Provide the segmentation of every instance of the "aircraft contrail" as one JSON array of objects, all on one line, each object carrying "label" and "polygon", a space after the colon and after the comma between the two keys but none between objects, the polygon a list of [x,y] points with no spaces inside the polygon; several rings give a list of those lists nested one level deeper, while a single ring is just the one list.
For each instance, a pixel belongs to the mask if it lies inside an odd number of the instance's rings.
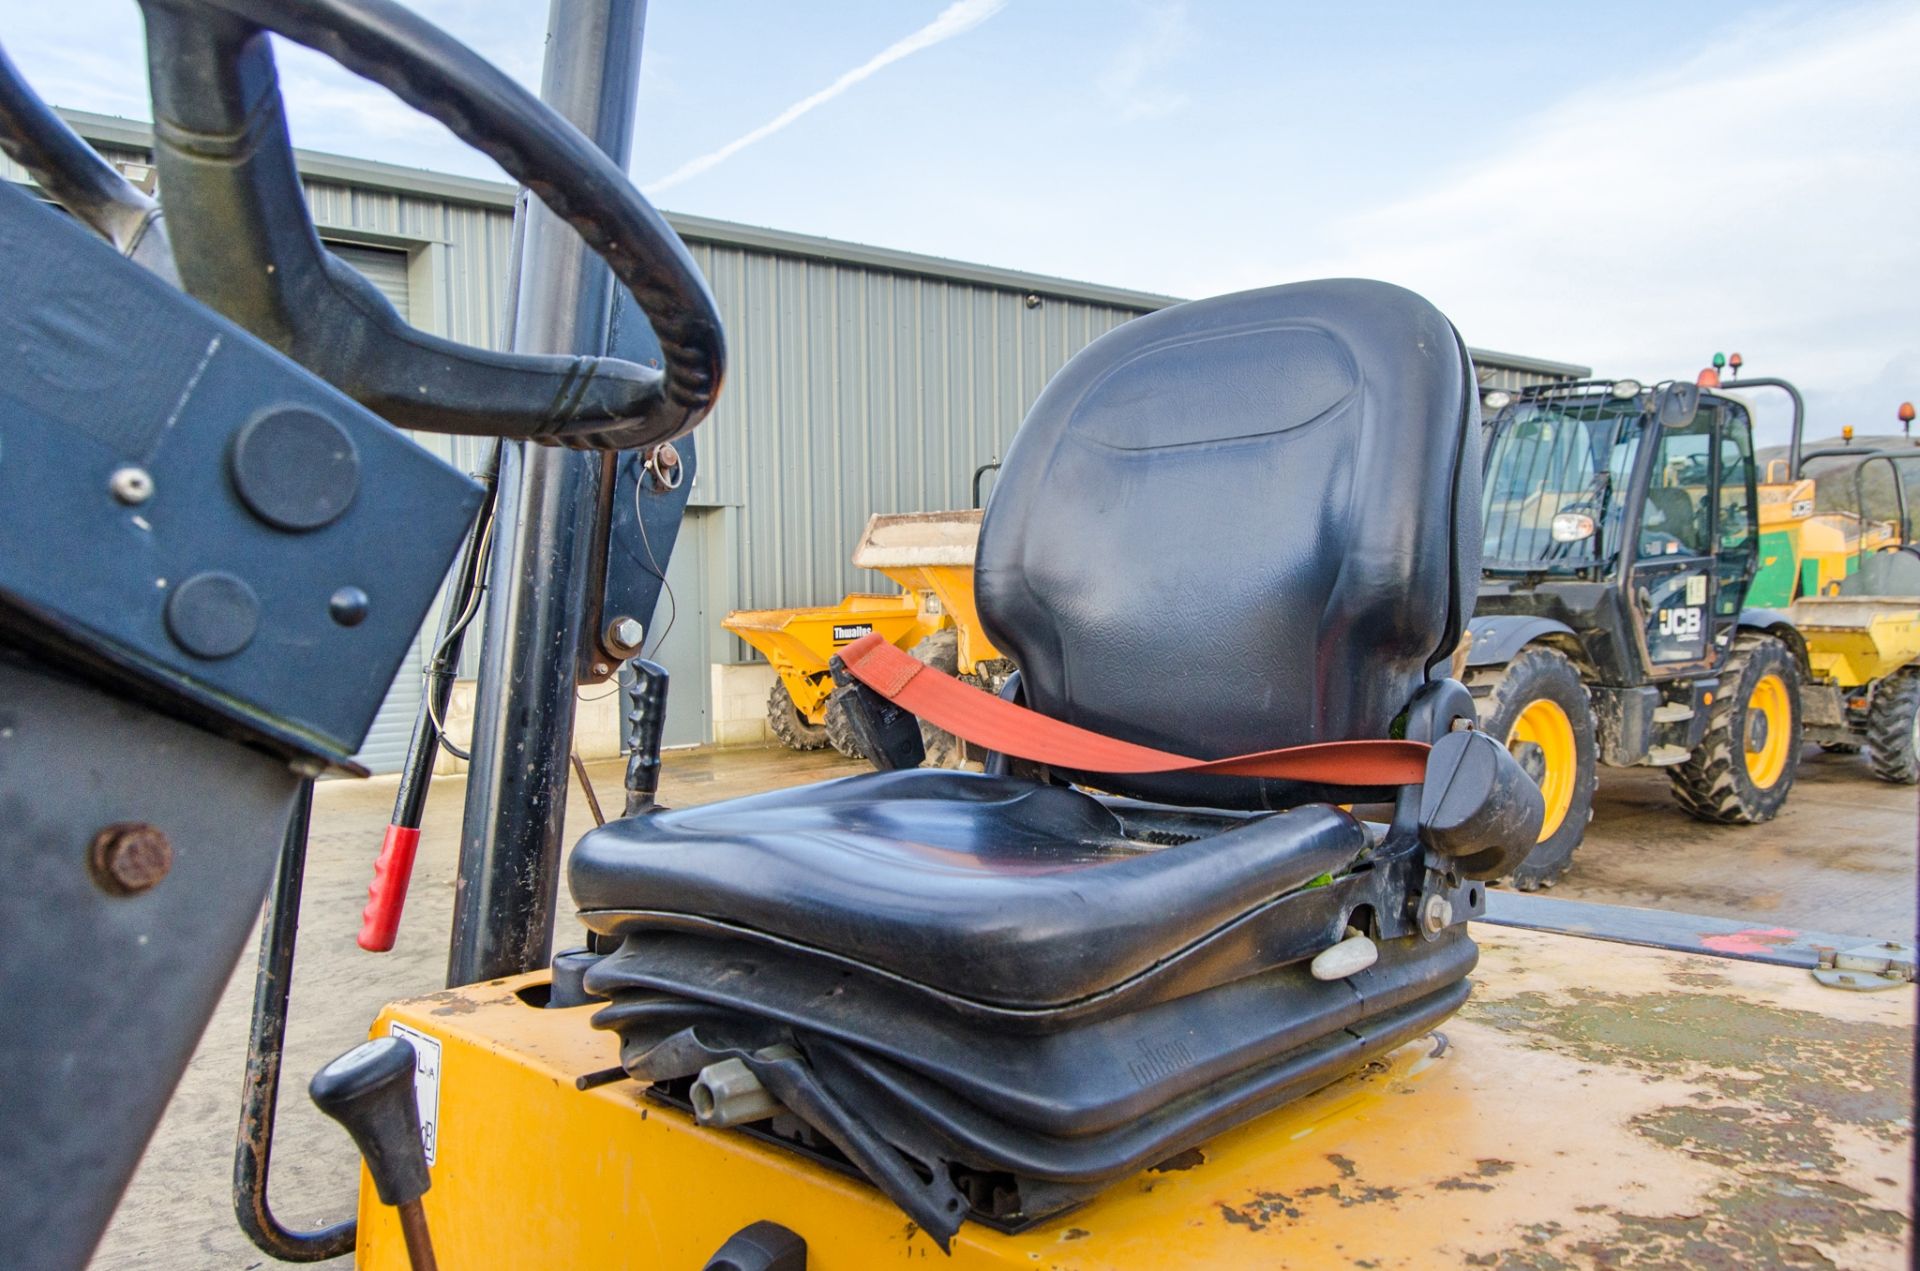
[{"label": "aircraft contrail", "polygon": [[955,0],[926,25],[899,40],[864,63],[838,77],[832,84],[786,108],[770,121],[708,153],[691,160],[644,188],[647,195],[654,195],[708,171],[745,148],[780,131],[819,106],[835,98],[894,62],[967,32],[1004,8],[1008,0]]}]

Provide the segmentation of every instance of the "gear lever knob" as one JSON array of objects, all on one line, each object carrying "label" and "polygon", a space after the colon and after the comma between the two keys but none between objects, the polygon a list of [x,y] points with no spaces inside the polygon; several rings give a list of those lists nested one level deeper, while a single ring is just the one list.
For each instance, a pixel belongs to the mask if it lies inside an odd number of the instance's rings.
[{"label": "gear lever knob", "polygon": [[360,1149],[381,1201],[391,1206],[419,1199],[430,1187],[413,1082],[415,1051],[407,1041],[390,1035],[365,1042],[324,1066],[310,1082],[310,1094],[317,1107],[344,1126]]},{"label": "gear lever knob", "polygon": [[413,1081],[416,1057],[411,1043],[390,1035],[365,1042],[324,1066],[312,1079],[309,1090],[315,1105],[346,1128],[360,1151],[381,1203],[397,1207],[409,1256],[415,1271],[429,1271],[436,1265],[419,1198],[431,1187]]}]

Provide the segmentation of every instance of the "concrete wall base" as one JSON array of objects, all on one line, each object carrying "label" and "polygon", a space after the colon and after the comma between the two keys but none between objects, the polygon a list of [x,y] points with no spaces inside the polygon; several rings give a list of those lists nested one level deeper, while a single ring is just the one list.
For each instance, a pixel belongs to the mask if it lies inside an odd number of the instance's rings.
[{"label": "concrete wall base", "polygon": [[766,703],[776,677],[772,667],[764,662],[718,663],[712,665],[712,741],[719,746],[767,745],[773,739],[766,722]]}]

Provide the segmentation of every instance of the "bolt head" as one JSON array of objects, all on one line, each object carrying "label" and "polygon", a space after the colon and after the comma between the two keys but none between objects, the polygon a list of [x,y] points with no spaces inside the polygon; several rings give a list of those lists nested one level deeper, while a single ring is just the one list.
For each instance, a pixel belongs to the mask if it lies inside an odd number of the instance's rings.
[{"label": "bolt head", "polygon": [[615,620],[609,627],[610,643],[622,650],[638,650],[644,638],[644,625],[633,617],[622,617]]},{"label": "bolt head", "polygon": [[1423,928],[1427,933],[1437,935],[1452,923],[1453,909],[1450,901],[1444,896],[1436,894],[1428,897],[1422,907],[1421,920]]},{"label": "bolt head", "polygon": [[356,586],[343,586],[335,591],[329,599],[329,615],[336,624],[345,627],[357,626],[366,618],[370,609],[370,599],[364,590]]},{"label": "bolt head", "polygon": [[113,472],[109,480],[109,489],[114,498],[125,505],[136,506],[144,503],[150,499],[154,491],[153,477],[145,469],[135,466],[125,466]]},{"label": "bolt head", "polygon": [[124,822],[107,826],[96,833],[89,847],[88,865],[97,885],[110,894],[128,896],[146,892],[159,883],[171,869],[173,850],[168,836],[157,827],[145,822]]}]

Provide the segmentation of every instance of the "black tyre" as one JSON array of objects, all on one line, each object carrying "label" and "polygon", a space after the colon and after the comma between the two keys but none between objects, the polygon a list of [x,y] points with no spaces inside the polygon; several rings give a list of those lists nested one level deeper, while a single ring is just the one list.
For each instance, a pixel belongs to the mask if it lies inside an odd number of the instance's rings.
[{"label": "black tyre", "polygon": [[799,711],[784,681],[776,679],[768,697],[767,714],[770,731],[784,744],[795,751],[808,751],[821,749],[828,744],[827,730],[821,726],[810,723]]},{"label": "black tyre", "polygon": [[[960,768],[968,757],[968,747],[960,738],[923,720],[919,724],[926,756],[922,766],[942,768]],[[910,652],[918,660],[946,675],[955,676],[958,671],[958,632],[949,627],[927,636],[917,643]]]},{"label": "black tyre", "polygon": [[863,759],[867,758],[848,713],[847,700],[854,690],[850,685],[834,688],[827,701],[824,730],[826,740],[843,755],[851,759]]},{"label": "black tyre", "polygon": [[1547,808],[1539,841],[1517,869],[1501,881],[1527,892],[1550,886],[1566,872],[1591,818],[1596,778],[1597,751],[1590,697],[1574,665],[1562,654],[1545,646],[1526,647],[1506,666],[1471,673],[1482,729],[1505,743],[1540,788]]},{"label": "black tyre", "polygon": [[1686,761],[1667,770],[1675,797],[1686,811],[1700,820],[1728,824],[1756,824],[1774,819],[1794,784],[1802,746],[1798,666],[1790,650],[1777,638],[1749,632],[1738,635],[1721,673],[1721,687],[1710,706],[1705,736]]},{"label": "black tyre", "polygon": [[1867,751],[1871,770],[1878,779],[1897,784],[1914,784],[1920,781],[1920,669],[1908,668],[1883,678],[1875,687],[1869,711]]}]

